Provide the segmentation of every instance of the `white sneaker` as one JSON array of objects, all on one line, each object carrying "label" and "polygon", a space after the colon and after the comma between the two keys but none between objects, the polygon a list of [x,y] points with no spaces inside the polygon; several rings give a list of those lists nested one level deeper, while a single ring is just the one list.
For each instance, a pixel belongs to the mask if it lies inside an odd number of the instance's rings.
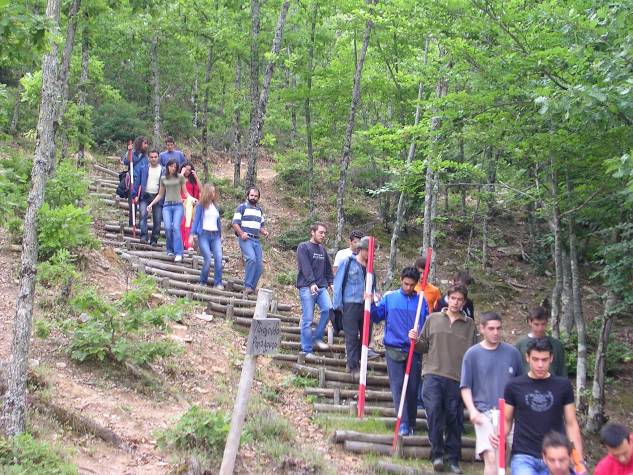
[{"label": "white sneaker", "polygon": [[218,285],[217,286],[216,284],[215,289],[220,290],[224,290],[224,286],[221,284]]},{"label": "white sneaker", "polygon": [[174,259],[174,262],[181,262],[183,258],[182,255],[176,255]]}]

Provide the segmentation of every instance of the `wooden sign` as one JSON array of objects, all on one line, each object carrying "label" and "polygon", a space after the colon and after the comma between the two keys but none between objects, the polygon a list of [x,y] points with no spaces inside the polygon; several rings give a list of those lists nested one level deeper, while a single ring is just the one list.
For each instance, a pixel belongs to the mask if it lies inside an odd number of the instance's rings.
[{"label": "wooden sign", "polygon": [[279,348],[281,341],[280,319],[276,318],[253,318],[251,323],[248,341],[246,351],[246,355],[259,355],[275,353]]}]

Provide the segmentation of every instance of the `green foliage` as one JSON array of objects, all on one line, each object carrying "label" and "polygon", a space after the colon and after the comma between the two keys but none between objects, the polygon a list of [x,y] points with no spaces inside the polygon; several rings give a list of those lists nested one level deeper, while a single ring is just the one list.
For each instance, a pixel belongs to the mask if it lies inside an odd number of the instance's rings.
[{"label": "green foliage", "polygon": [[282,250],[287,251],[296,249],[300,243],[307,240],[309,235],[308,227],[304,224],[300,224],[291,227],[285,231],[280,234],[277,239],[277,243]]},{"label": "green foliage", "polygon": [[285,272],[280,272],[276,275],[276,279],[279,284],[282,285],[294,285],[296,282],[297,275],[297,271],[296,270],[293,270]]},{"label": "green foliage", "polygon": [[229,429],[229,417],[220,411],[203,409],[194,404],[185,412],[174,426],[157,434],[157,443],[160,448],[169,450],[201,452],[215,456],[219,455],[223,449]]},{"label": "green foliage", "polygon": [[265,406],[260,408],[249,416],[246,425],[247,436],[255,442],[260,442],[270,440],[280,443],[288,443],[293,442],[296,436],[295,432],[288,420],[282,417],[279,413],[269,406]]},{"label": "green foliage", "polygon": [[[623,363],[627,363],[633,361],[633,350],[626,344],[616,340],[611,339],[608,346],[605,358],[605,368],[606,374],[611,375],[617,374]],[[587,377],[592,378],[595,365],[595,360],[596,352],[600,336],[601,324],[601,319],[595,319],[587,324]],[[577,333],[572,333],[571,335],[563,336],[561,340],[565,348],[566,365],[568,374],[572,375],[576,374],[577,360]]]},{"label": "green foliage", "polygon": [[93,234],[91,226],[92,220],[89,208],[78,208],[72,205],[65,205],[59,208],[52,208],[46,202],[40,210],[38,217],[38,239],[41,259],[47,259],[61,249],[67,249],[73,252],[82,247],[96,247],[98,243]]},{"label": "green foliage", "polygon": [[44,319],[37,319],[34,323],[34,332],[36,337],[41,339],[45,339],[49,337],[51,332],[52,326],[50,322]]},{"label": "green foliage", "polygon": [[71,285],[73,281],[77,280],[79,276],[70,253],[67,249],[59,249],[48,261],[39,263],[37,267],[37,281],[41,284],[47,287],[59,287]]},{"label": "green foliage", "polygon": [[26,208],[26,198],[28,191],[30,176],[32,165],[32,161],[22,154],[13,152],[8,158],[0,160],[0,217],[4,220],[21,216]]},{"label": "green foliage", "polygon": [[56,168],[55,175],[49,179],[46,185],[46,202],[52,207],[61,207],[67,205],[76,205],[80,202],[86,200],[88,193],[88,181],[85,169],[77,168],[77,166],[69,160],[63,160]]},{"label": "green foliage", "polygon": [[94,121],[92,135],[95,143],[106,150],[113,151],[120,149],[121,145],[127,142],[128,139],[140,135],[144,135],[148,128],[147,124],[138,117],[142,115],[139,107],[124,100],[113,102],[105,102],[98,107],[94,114]]},{"label": "green foliage", "polygon": [[73,475],[78,473],[76,468],[70,463],[58,448],[54,448],[45,443],[37,441],[28,433],[23,433],[11,438],[0,438],[0,472],[7,475],[20,475],[27,474],[50,475]]},{"label": "green foliage", "polygon": [[307,158],[305,153],[297,152],[293,151],[285,154],[280,154],[276,156],[276,161],[274,168],[277,173],[277,178],[281,184],[291,187],[294,192],[298,192],[302,196],[307,196],[308,188]]},{"label": "green foliage", "polygon": [[156,289],[155,281],[147,277],[139,277],[133,283],[133,288],[125,293],[119,300],[111,301],[103,299],[95,288],[87,288],[71,299],[71,305],[75,312],[80,313],[84,318],[67,322],[66,330],[72,333],[70,348],[71,357],[81,362],[88,361],[103,361],[107,358],[119,362],[129,361],[141,365],[176,354],[180,349],[175,342],[168,340],[151,340],[157,330],[164,331],[169,320],[180,320],[186,305],[181,301],[148,309],[149,299]]},{"label": "green foliage", "polygon": [[195,129],[193,127],[192,113],[186,109],[174,104],[167,104],[167,106],[161,108],[162,125],[164,130],[168,130],[170,135],[183,139],[193,137],[195,133]]}]

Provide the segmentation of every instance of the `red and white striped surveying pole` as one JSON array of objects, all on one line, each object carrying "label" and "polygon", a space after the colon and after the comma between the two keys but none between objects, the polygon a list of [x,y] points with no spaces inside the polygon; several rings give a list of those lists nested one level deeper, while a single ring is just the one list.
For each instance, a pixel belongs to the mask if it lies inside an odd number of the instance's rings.
[{"label": "red and white striped surveying pole", "polygon": [[499,410],[498,435],[499,439],[498,458],[498,475],[505,475],[506,471],[506,451],[505,422],[505,401],[502,397],[498,400]]},{"label": "red and white striped surveying pole", "polygon": [[368,258],[365,285],[364,315],[363,318],[362,344],[360,367],[359,386],[358,398],[357,415],[360,419],[364,416],[364,412],[366,388],[366,382],[369,336],[370,314],[371,301],[373,297],[372,292],[374,279],[373,270],[375,246],[375,237],[369,236]]},{"label": "red and white striped surveying pole", "polygon": [[[396,422],[392,447],[395,452],[397,443],[406,394],[412,363],[413,356],[414,352],[415,340],[411,339],[405,371],[405,373]],[[414,327],[417,331],[423,302],[423,293],[426,287],[432,254],[432,248],[428,248],[426,255],[426,260],[423,274],[420,281],[421,285],[420,291],[418,293],[419,298],[416,313]]]}]

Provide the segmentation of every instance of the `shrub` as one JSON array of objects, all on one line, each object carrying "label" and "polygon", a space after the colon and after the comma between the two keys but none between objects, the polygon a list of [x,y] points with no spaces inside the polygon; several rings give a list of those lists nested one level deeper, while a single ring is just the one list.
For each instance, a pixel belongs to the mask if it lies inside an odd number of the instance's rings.
[{"label": "shrub", "polygon": [[45,193],[46,202],[53,208],[61,207],[67,205],[76,205],[87,198],[88,194],[88,183],[85,170],[81,168],[77,168],[71,161],[65,160],[59,164],[53,178],[49,179],[46,185],[46,195]]},{"label": "shrub", "polygon": [[72,205],[65,205],[59,208],[52,208],[46,202],[40,210],[38,217],[38,239],[41,259],[47,259],[61,249],[67,249],[72,252],[82,247],[97,247],[97,242],[91,230],[92,219],[88,208],[78,208]]},{"label": "shrub", "polygon": [[292,250],[296,250],[296,249],[300,243],[306,241],[309,237],[309,224],[302,222],[304,223],[299,223],[291,227],[279,235],[277,242],[280,248],[285,251]]},{"label": "shrub", "polygon": [[73,475],[78,473],[76,468],[72,464],[65,460],[65,456],[56,448],[52,448],[48,444],[36,441],[29,433],[23,433],[11,438],[0,438],[0,472],[9,475],[27,474],[50,475]]},{"label": "shrub", "polygon": [[295,441],[295,432],[289,422],[278,413],[269,407],[265,407],[250,416],[247,422],[246,431],[253,440],[257,442],[261,442],[267,440],[273,440],[279,443]]},{"label": "shrub", "polygon": [[37,281],[45,287],[58,289],[57,294],[61,302],[66,302],[70,295],[73,283],[79,278],[79,274],[75,268],[71,258],[70,252],[66,249],[58,249],[49,261],[39,263],[37,267]]},{"label": "shrub", "polygon": [[105,102],[98,108],[94,114],[93,135],[94,141],[103,148],[111,151],[116,150],[130,138],[140,135],[146,135],[146,131],[150,129],[145,122],[138,118],[142,115],[139,107],[124,100],[110,102]]},{"label": "shrub", "polygon": [[281,272],[277,274],[276,279],[279,284],[284,285],[294,285],[296,281],[297,276],[297,272],[298,271],[294,270],[293,271]]},{"label": "shrub", "polygon": [[181,349],[175,342],[164,340],[154,341],[150,339],[154,331],[166,329],[168,320],[180,320],[185,307],[184,301],[148,309],[149,300],[156,287],[155,281],[148,277],[139,277],[133,281],[133,288],[116,301],[108,301],[100,297],[96,289],[90,288],[83,291],[71,300],[71,306],[75,312],[85,314],[81,321],[73,318],[67,322],[66,330],[72,332],[70,348],[71,357],[81,362],[88,361],[103,361],[107,358],[119,362],[131,362],[142,365],[177,353]]},{"label": "shrub", "polygon": [[278,175],[277,177],[282,183],[291,187],[303,195],[307,195],[308,188],[307,157],[302,153],[293,151],[285,155],[277,155],[274,168]]},{"label": "shrub", "polygon": [[174,426],[157,434],[157,444],[162,449],[185,451],[199,451],[219,455],[223,449],[229,429],[229,419],[227,415],[219,411],[209,410],[193,405],[189,410],[185,412]]},{"label": "shrub", "polygon": [[32,160],[23,155],[13,155],[6,159],[0,160],[0,217],[4,220],[10,218],[17,218],[23,214],[27,204],[26,196],[27,196],[32,165]]}]

